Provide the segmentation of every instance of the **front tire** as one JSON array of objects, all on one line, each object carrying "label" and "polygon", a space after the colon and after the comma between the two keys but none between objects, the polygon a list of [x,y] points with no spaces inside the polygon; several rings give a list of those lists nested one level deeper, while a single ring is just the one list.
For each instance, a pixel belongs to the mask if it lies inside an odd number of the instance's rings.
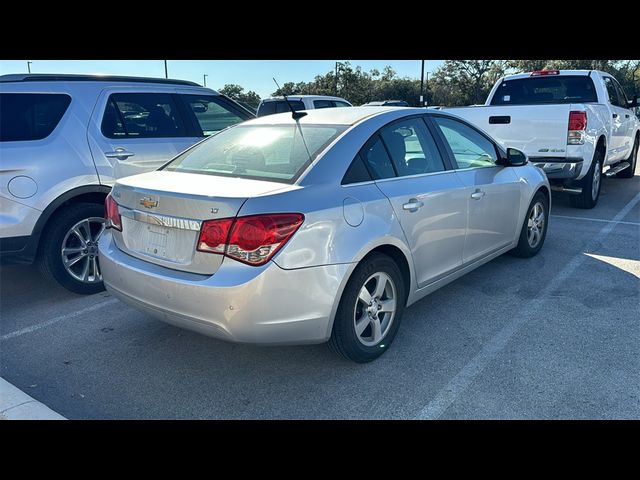
[{"label": "front tire", "polygon": [[329,345],[332,350],[348,359],[358,363],[365,363],[376,359],[386,351],[397,333],[405,306],[405,285],[399,268],[391,258],[382,254],[376,253],[367,257],[354,271],[345,288],[337,310]]},{"label": "front tire", "polygon": [[511,253],[515,256],[523,258],[531,257],[537,254],[543,246],[545,240],[548,227],[549,206],[549,202],[547,197],[544,193],[539,191],[535,195],[530,204],[522,227],[518,243],[516,247]]},{"label": "front tire", "polygon": [[596,206],[601,190],[602,178],[603,154],[599,149],[594,155],[591,167],[588,172],[579,184],[582,189],[582,193],[578,195],[573,195],[569,196],[571,205],[574,207],[585,209],[590,209]]},{"label": "front tire", "polygon": [[72,292],[80,294],[93,294],[104,290],[97,254],[97,242],[104,229],[104,210],[101,205],[88,203],[78,203],[65,208],[52,218],[48,229],[43,233],[39,263],[40,269],[44,274]]}]

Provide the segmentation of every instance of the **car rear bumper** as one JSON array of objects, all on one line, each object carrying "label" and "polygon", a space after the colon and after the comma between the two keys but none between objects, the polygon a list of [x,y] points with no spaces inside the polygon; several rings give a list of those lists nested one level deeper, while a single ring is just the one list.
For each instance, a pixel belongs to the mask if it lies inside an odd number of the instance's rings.
[{"label": "car rear bumper", "polygon": [[543,170],[549,179],[565,179],[570,180],[577,179],[581,174],[583,166],[583,159],[579,158],[557,158],[530,157],[530,162],[534,165]]},{"label": "car rear bumper", "polygon": [[330,335],[332,309],[350,264],[321,266],[284,271],[272,261],[261,267],[253,267],[225,258],[217,272],[210,276],[177,271],[134,258],[117,249],[108,230],[100,240],[99,249],[100,264],[106,289],[122,301],[162,321],[228,341],[261,344],[300,344],[325,342]]}]

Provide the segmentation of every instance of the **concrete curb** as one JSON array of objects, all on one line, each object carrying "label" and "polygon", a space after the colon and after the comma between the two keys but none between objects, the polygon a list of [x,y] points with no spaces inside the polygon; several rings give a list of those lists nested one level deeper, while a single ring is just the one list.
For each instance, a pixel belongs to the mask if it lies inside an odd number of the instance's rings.
[{"label": "concrete curb", "polygon": [[60,415],[11,384],[2,378],[0,378],[0,420],[66,420],[66,418]]}]

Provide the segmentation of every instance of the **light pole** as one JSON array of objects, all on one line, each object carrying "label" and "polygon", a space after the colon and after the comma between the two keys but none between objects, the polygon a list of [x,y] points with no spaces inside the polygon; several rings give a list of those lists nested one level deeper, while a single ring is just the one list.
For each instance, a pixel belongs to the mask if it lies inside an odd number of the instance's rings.
[{"label": "light pole", "polygon": [[206,74],[204,74],[203,77],[204,83],[204,87],[206,87],[207,86],[206,81],[206,79],[208,75]]},{"label": "light pole", "polygon": [[31,73],[31,69],[30,67],[31,63],[34,63],[31,61],[27,61],[28,73]]},{"label": "light pole", "polygon": [[164,60],[165,77],[166,78],[168,78],[168,73],[167,60]]},{"label": "light pole", "polygon": [[424,66],[425,62],[423,59],[421,62],[421,74],[420,95],[420,107],[424,107],[424,94],[423,96],[424,90]]}]

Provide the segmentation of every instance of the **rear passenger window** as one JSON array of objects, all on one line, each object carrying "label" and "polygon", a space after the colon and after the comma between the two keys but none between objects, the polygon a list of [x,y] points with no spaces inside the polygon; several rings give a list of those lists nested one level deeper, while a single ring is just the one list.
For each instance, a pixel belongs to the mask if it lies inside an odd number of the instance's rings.
[{"label": "rear passenger window", "polygon": [[423,120],[419,118],[413,118],[392,124],[381,131],[382,138],[390,154],[399,176],[405,176],[444,171],[445,167],[436,145]]},{"label": "rear passenger window", "polygon": [[102,122],[102,133],[108,138],[160,138],[183,137],[187,136],[186,129],[171,95],[162,93],[123,93],[111,95]]},{"label": "rear passenger window", "polygon": [[342,180],[341,184],[344,185],[362,182],[371,181],[371,177],[362,160],[362,159],[359,153],[353,161],[347,170]]},{"label": "rear passenger window", "polygon": [[342,101],[333,101],[334,106],[337,107],[349,107],[352,106],[347,103]]},{"label": "rear passenger window", "polygon": [[374,179],[378,179],[391,178],[396,176],[391,160],[379,136],[377,135],[365,145],[361,152],[362,159],[366,164]]},{"label": "rear passenger window", "polygon": [[30,141],[44,139],[50,135],[61,120],[71,101],[71,97],[65,94],[42,94],[2,93],[0,97],[0,142],[15,141]]},{"label": "rear passenger window", "polygon": [[314,105],[315,110],[316,109],[329,108],[333,108],[334,106],[333,102],[328,100],[315,100],[313,101]]},{"label": "rear passenger window", "polygon": [[198,124],[202,131],[202,136],[209,136],[232,125],[242,122],[244,120],[228,109],[214,96],[182,95],[197,119]]},{"label": "rear passenger window", "polygon": [[257,117],[273,114],[275,113],[275,102],[262,102],[259,106],[257,113]]},{"label": "rear passenger window", "polygon": [[[298,101],[290,100],[289,102],[283,101],[273,102],[276,103],[276,109],[275,113],[279,113],[290,112],[293,107],[294,111],[304,110],[306,107],[302,101]],[[290,103],[291,109],[289,106]]]}]

